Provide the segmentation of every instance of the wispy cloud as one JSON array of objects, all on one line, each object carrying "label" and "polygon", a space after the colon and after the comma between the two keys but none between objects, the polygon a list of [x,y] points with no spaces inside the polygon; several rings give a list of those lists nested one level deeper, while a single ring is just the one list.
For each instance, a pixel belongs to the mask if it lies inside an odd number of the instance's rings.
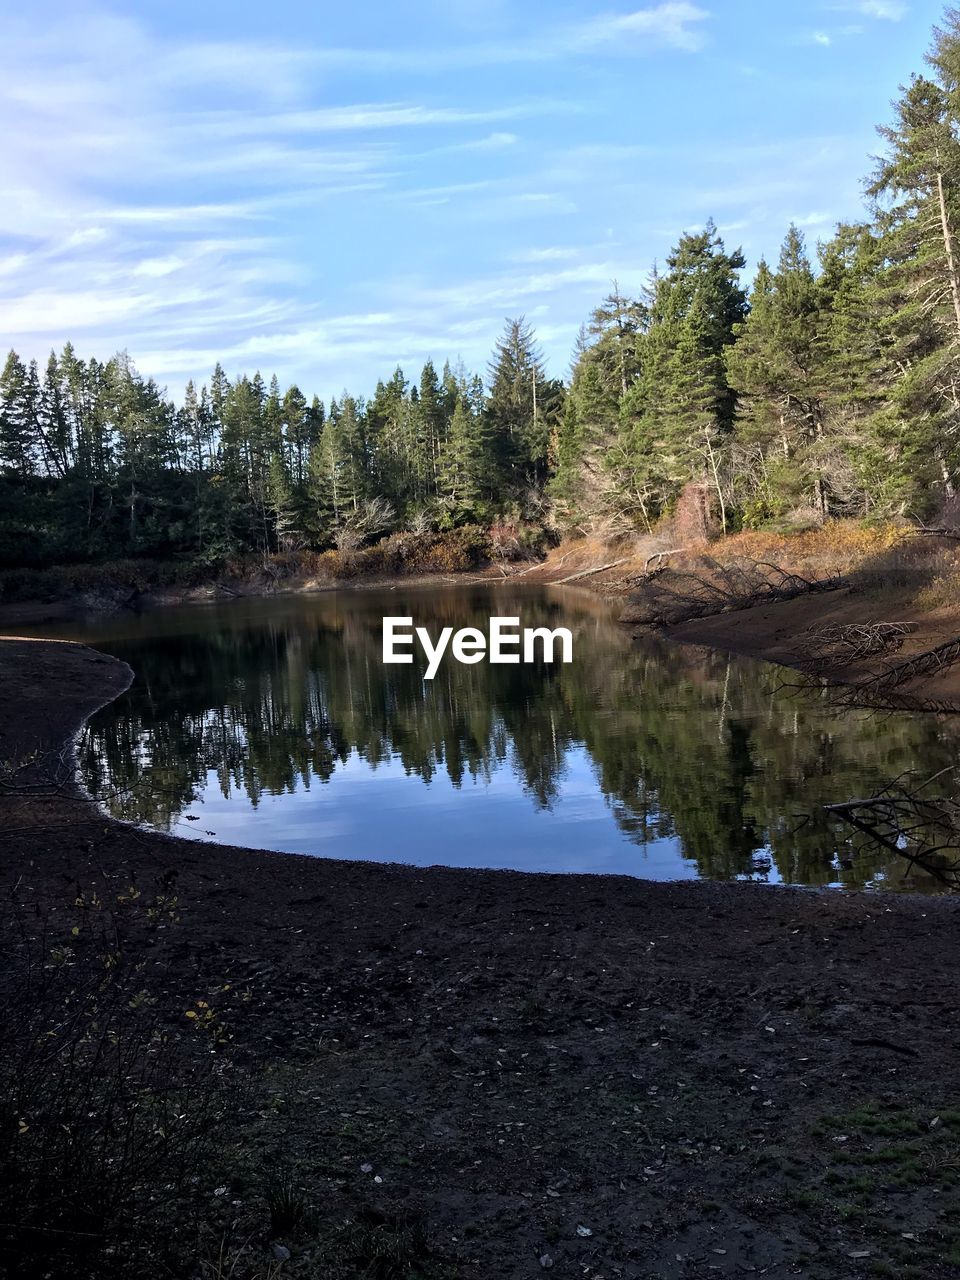
[{"label": "wispy cloud", "polygon": [[515,146],[519,141],[518,136],[514,133],[498,131],[479,139],[469,141],[459,144],[462,150],[485,151],[500,150]]},{"label": "wispy cloud", "polygon": [[710,15],[706,10],[683,0],[676,0],[629,13],[605,15],[570,31],[565,38],[576,48],[602,47],[613,44],[635,48],[637,43],[667,46],[691,52],[701,49],[706,40],[702,27]]},{"label": "wispy cloud", "polygon": [[564,109],[563,105],[555,102],[534,101],[481,109],[446,106],[442,107],[402,102],[371,103],[316,108],[252,118],[246,113],[199,115],[193,118],[190,125],[192,134],[225,141],[240,136],[283,134],[290,135],[372,131],[484,124],[515,119]]},{"label": "wispy cloud", "polygon": [[[817,207],[824,189],[840,202],[852,191],[864,140],[788,137],[771,126],[771,141],[738,146],[725,139],[763,135],[754,110],[748,131],[680,111],[668,120],[643,106],[662,102],[666,77],[673,92],[694,96],[711,67],[695,55],[717,31],[708,0],[597,0],[532,10],[508,2],[481,14],[480,0],[460,0],[462,24],[435,1],[437,35],[421,42],[397,25],[397,45],[352,48],[354,23],[323,24],[336,34],[294,40],[200,39],[169,22],[160,33],[135,17],[96,13],[85,0],[74,16],[44,27],[28,19],[8,23],[0,47],[0,316],[1,340],[37,357],[69,338],[88,355],[127,347],[145,372],[176,380],[206,376],[218,357],[230,372],[273,369],[325,394],[346,384],[360,391],[393,365],[458,355],[481,370],[505,314],[527,313],[561,369],[578,325],[616,278],[632,292],[679,232],[715,213],[732,230],[750,227],[770,253],[791,217]],[[738,56],[763,56],[743,49],[724,61],[728,78]]]},{"label": "wispy cloud", "polygon": [[[498,126],[573,108],[541,99],[472,102],[426,100],[338,101],[327,85],[317,86],[317,69],[328,56],[322,48],[156,38],[134,19],[93,13],[42,32],[26,21],[12,23],[0,48],[0,105],[7,137],[0,159],[0,305],[5,339],[38,350],[70,338],[102,355],[116,346],[157,353],[159,343],[182,353],[158,361],[158,370],[201,371],[187,365],[190,336],[211,335],[229,351],[260,359],[275,349],[273,329],[302,325],[323,295],[305,302],[301,223],[329,242],[327,212],[348,205],[363,213],[363,201],[465,199],[491,189],[490,211],[528,200],[526,187],[486,177],[428,188],[410,172],[427,164],[403,139],[428,135],[435,150],[473,154],[474,169],[515,148],[519,136]],[[379,314],[373,339],[384,349],[397,336]],[[348,238],[329,245],[334,254],[353,249]]]},{"label": "wispy cloud", "polygon": [[[862,18],[880,21],[898,22],[904,19],[909,11],[909,4],[902,0],[833,0],[833,2],[822,5],[822,11],[856,16]],[[863,30],[862,26],[845,28],[846,34],[854,34]]]},{"label": "wispy cloud", "polygon": [[900,0],[861,0],[855,7],[856,11],[867,17],[882,20],[897,22],[903,19],[908,12],[908,5]]},{"label": "wispy cloud", "polygon": [[[374,72],[405,72],[421,74],[461,68],[556,60],[573,54],[607,56],[637,55],[667,48],[696,53],[706,42],[704,26],[711,16],[709,11],[687,0],[665,0],[661,3],[623,13],[606,13],[583,21],[546,26],[534,36],[510,40],[473,40],[468,43],[426,50],[411,48],[327,47],[315,50],[308,56],[316,66]],[[226,57],[222,46],[210,46],[210,56],[216,71]]]},{"label": "wispy cloud", "polygon": [[535,248],[519,252],[513,255],[513,260],[522,263],[558,261],[570,260],[579,256],[580,250],[572,246],[549,246],[541,248]]}]

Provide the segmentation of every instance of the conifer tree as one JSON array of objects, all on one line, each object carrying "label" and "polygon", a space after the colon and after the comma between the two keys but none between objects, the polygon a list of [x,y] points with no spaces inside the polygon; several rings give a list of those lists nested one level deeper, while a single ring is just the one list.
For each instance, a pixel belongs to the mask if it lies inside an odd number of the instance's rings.
[{"label": "conifer tree", "polygon": [[546,475],[551,426],[544,412],[544,396],[548,389],[545,371],[532,329],[520,318],[506,321],[504,330],[496,345],[490,369],[490,385],[486,408],[492,456],[490,497],[500,490],[519,500],[529,488],[542,488]]},{"label": "conifer tree", "polygon": [[878,130],[887,145],[868,190],[876,202],[877,225],[883,244],[884,263],[878,280],[880,302],[886,313],[891,356],[903,372],[892,392],[892,400],[906,417],[927,431],[925,452],[933,469],[927,482],[937,481],[945,498],[954,495],[960,459],[960,244],[956,241],[960,222],[960,159],[955,72],[959,39],[956,13],[948,13],[948,28],[938,31],[931,61],[940,78],[936,81],[915,74],[895,105],[895,122]]},{"label": "conifer tree", "polygon": [[826,399],[828,376],[824,338],[827,317],[822,305],[824,301],[798,228],[791,225],[783,244],[775,274],[762,261],[750,295],[750,316],[736,328],[737,342],[725,351],[729,379],[740,398],[739,442],[758,449],[766,492],[759,513],[769,515],[807,499],[823,520],[829,513],[828,487],[821,447],[827,425]]},{"label": "conifer tree", "polygon": [[28,370],[18,355],[11,349],[0,377],[0,464],[10,469],[14,476],[22,479],[34,473],[37,460],[36,419],[38,405]]}]

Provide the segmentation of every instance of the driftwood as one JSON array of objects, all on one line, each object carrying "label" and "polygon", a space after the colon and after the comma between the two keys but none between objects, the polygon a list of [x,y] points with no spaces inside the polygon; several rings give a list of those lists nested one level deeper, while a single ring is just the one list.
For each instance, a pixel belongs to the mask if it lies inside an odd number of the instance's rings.
[{"label": "driftwood", "polygon": [[558,585],[575,581],[590,576],[594,575],[619,566],[628,562],[632,557],[626,557],[592,568],[580,571],[560,579],[554,580],[553,585]]},{"label": "driftwood", "polygon": [[660,551],[654,553],[646,559],[644,566],[644,574],[649,573],[651,564],[655,561],[662,563],[664,558],[687,550],[686,546],[672,549]]},{"label": "driftwood", "polygon": [[804,676],[807,683],[791,685],[785,682],[783,688],[810,688],[809,680],[815,680],[822,698],[826,699],[837,712],[856,710],[869,710],[894,712],[905,711],[949,715],[960,715],[960,700],[934,698],[921,694],[875,686],[867,687],[863,684],[832,682],[828,672],[818,678],[810,674]]},{"label": "driftwood", "polygon": [[842,668],[871,657],[899,650],[906,636],[917,630],[917,624],[910,622],[877,622],[862,624],[831,624],[811,630],[799,637],[798,646],[803,656],[803,665],[822,671],[826,668]]},{"label": "driftwood", "polygon": [[866,843],[895,854],[952,890],[960,891],[960,802],[947,796],[932,797],[923,794],[927,787],[953,769],[946,769],[918,786],[911,787],[905,774],[870,797],[825,806],[826,811],[842,819]]},{"label": "driftwood", "polygon": [[805,594],[833,591],[846,584],[837,575],[824,579],[808,579],[769,562],[753,561],[724,564],[705,557],[702,572],[668,570],[651,574],[624,614],[622,621],[654,626],[665,626],[705,616],[786,601]]},{"label": "driftwood", "polygon": [[881,689],[885,691],[894,689],[914,678],[947,668],[960,661],[960,637],[916,655],[895,666],[889,668],[875,676],[857,686],[865,691]]}]

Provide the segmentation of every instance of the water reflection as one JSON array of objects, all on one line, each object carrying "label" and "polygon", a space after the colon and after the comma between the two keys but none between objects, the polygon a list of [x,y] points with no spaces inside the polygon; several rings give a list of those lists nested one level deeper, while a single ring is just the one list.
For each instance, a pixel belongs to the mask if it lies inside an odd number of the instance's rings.
[{"label": "water reflection", "polygon": [[[909,768],[929,775],[957,761],[957,741],[950,721],[926,714],[839,711],[815,691],[784,690],[777,668],[650,640],[632,645],[607,605],[582,594],[507,586],[330,594],[163,611],[64,629],[129,661],[138,675],[132,691],[93,718],[80,758],[85,783],[116,815],[186,834],[256,847],[427,864],[618,872],[658,878],[753,877],[813,885],[899,884],[904,868],[894,859],[850,851],[839,828],[818,806],[866,793]],[[422,654],[411,667],[382,665],[381,620],[384,614],[409,614],[428,628],[485,626],[491,613],[519,615],[524,626],[568,626],[574,632],[574,662],[568,666],[463,666],[447,658],[434,682],[422,681]]]}]

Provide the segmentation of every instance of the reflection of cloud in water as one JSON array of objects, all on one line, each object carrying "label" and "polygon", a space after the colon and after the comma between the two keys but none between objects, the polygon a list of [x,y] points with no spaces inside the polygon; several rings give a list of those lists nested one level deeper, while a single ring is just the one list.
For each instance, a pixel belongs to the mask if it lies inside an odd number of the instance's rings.
[{"label": "reflection of cloud in water", "polygon": [[[505,763],[495,769],[490,779],[468,778],[458,788],[441,772],[427,783],[411,778],[396,757],[370,769],[356,751],[337,769],[335,785],[314,786],[287,794],[261,796],[255,809],[247,796],[234,793],[226,800],[217,790],[216,773],[208,774],[202,802],[190,806],[173,828],[177,834],[203,839],[208,828],[215,830],[217,841],[251,848],[278,847],[285,851],[351,859],[364,858],[423,866],[436,864],[548,872],[590,872],[635,875],[656,879],[694,878],[697,868],[680,857],[677,838],[656,839],[642,849],[622,837],[606,799],[598,789],[593,763],[584,747],[568,750],[565,790],[549,810],[539,809],[519,778]],[[186,820],[188,814],[200,819],[195,823]],[[450,836],[460,828],[461,839]]]},{"label": "reflection of cloud in water", "polygon": [[[535,870],[620,872],[654,878],[745,877],[820,885],[900,882],[892,857],[848,849],[822,807],[875,789],[908,768],[931,775],[956,762],[957,743],[950,723],[914,714],[841,713],[817,690],[782,689],[782,672],[759,663],[667,644],[652,637],[631,645],[605,602],[559,590],[505,585],[318,595],[232,603],[98,619],[89,629],[64,627],[64,634],[101,646],[132,664],[138,678],[130,692],[95,717],[80,765],[93,794],[118,793],[113,812],[201,839],[211,829],[219,841],[341,857]],[[519,616],[523,626],[569,626],[574,632],[574,663],[556,668],[445,664],[432,683],[414,666],[385,668],[380,657],[383,614],[410,615],[430,628],[487,625],[490,615]]]}]

